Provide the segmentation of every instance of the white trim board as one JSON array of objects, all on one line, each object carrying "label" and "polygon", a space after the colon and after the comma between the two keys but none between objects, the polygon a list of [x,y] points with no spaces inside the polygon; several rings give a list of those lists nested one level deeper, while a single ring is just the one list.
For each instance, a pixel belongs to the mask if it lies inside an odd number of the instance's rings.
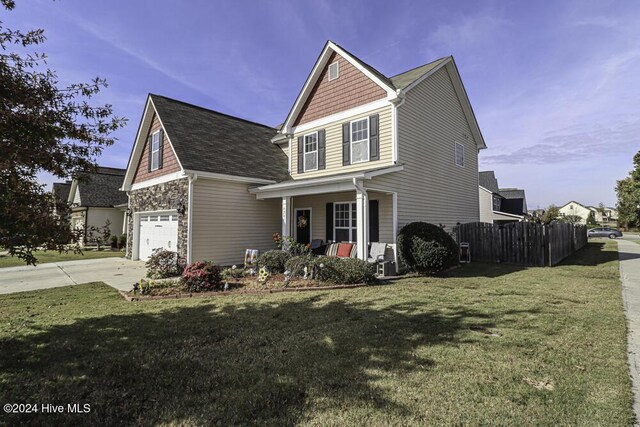
[{"label": "white trim board", "polygon": [[343,121],[348,118],[369,112],[392,105],[392,103],[386,99],[382,99],[375,101],[333,114],[292,128],[290,133],[294,134],[306,131],[317,127],[321,127],[334,122]]}]

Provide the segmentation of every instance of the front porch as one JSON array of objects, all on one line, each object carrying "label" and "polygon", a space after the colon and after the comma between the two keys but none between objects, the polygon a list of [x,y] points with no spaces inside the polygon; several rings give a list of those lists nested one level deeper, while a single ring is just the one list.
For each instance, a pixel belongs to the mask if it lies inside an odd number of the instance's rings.
[{"label": "front porch", "polygon": [[250,190],[259,199],[281,198],[282,209],[281,218],[282,227],[281,232],[283,237],[290,236],[300,243],[309,243],[314,240],[320,240],[325,244],[336,242],[347,242],[357,244],[357,258],[367,260],[369,255],[368,247],[371,242],[395,243],[397,231],[397,193],[366,188],[362,180],[344,176],[341,183],[334,178],[319,179],[311,186],[308,181],[292,182],[270,185]]}]

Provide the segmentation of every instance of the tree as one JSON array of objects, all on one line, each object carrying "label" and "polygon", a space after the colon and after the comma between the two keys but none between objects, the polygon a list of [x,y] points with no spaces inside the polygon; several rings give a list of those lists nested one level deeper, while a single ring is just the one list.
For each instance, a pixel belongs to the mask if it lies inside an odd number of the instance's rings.
[{"label": "tree", "polygon": [[542,216],[541,221],[545,225],[557,220],[560,216],[560,212],[558,207],[552,204],[553,205],[550,205]]},{"label": "tree", "polygon": [[590,212],[587,218],[586,224],[589,225],[597,225],[597,224],[594,211],[590,211]]},{"label": "tree", "polygon": [[574,215],[570,214],[571,215],[566,215],[560,219],[564,222],[572,224],[579,224],[581,223],[583,219],[582,217],[578,215]]},{"label": "tree", "polygon": [[618,215],[618,225],[626,229],[634,227],[640,226],[640,151],[633,157],[634,168],[629,174],[627,178],[617,181],[616,190],[618,199],[617,203]]},{"label": "tree", "polygon": [[85,244],[89,243],[93,243],[97,245],[97,250],[100,251],[103,246],[107,245],[111,236],[111,232],[110,228],[111,222],[107,219],[102,227],[92,226],[88,227],[87,231]]},{"label": "tree", "polygon": [[[63,252],[72,232],[66,222],[53,215],[55,200],[37,181],[37,172],[46,171],[59,178],[76,177],[95,169],[97,159],[103,149],[115,141],[111,134],[126,123],[126,119],[114,116],[111,105],[92,105],[89,100],[108,84],[100,77],[87,84],[83,83],[61,86],[55,72],[47,68],[46,55],[32,50],[45,41],[44,30],[36,29],[25,33],[7,28],[0,23],[0,142],[2,149],[0,160],[0,245],[30,265],[37,261],[32,252],[37,247]],[[16,6],[14,0],[0,0],[0,9],[12,10]]]}]

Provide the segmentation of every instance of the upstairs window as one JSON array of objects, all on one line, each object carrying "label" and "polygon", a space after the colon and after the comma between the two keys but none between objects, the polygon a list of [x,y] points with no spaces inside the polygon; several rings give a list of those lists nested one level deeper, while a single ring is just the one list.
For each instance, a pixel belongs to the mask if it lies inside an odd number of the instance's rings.
[{"label": "upstairs window", "polygon": [[455,144],[455,162],[457,166],[464,167],[464,145],[457,142]]},{"label": "upstairs window", "polygon": [[500,211],[501,207],[501,201],[499,197],[495,196],[493,196],[493,210],[496,211]]},{"label": "upstairs window", "polygon": [[331,81],[337,79],[339,76],[339,62],[335,62],[329,65],[329,73],[328,80]]},{"label": "upstairs window", "polygon": [[160,144],[160,132],[158,131],[152,134],[151,146],[151,165],[150,169],[155,170],[159,168]]},{"label": "upstairs window", "polygon": [[319,133],[315,132],[304,136],[304,171],[313,171],[318,169],[318,134]]},{"label": "upstairs window", "polygon": [[351,164],[369,161],[369,117],[363,119],[350,122],[351,138],[350,145],[351,151]]}]

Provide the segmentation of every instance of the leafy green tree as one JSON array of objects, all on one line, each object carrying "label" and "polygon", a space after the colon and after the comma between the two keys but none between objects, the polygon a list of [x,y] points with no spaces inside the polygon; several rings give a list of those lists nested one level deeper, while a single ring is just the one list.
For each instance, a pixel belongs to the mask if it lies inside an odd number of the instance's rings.
[{"label": "leafy green tree", "polygon": [[[3,27],[5,19],[0,19],[0,145],[2,153],[0,157],[0,244],[12,255],[23,259],[26,263],[33,264],[37,261],[32,252],[37,247],[63,251],[71,233],[67,223],[54,214],[55,198],[37,182],[37,174],[42,171],[48,172],[59,178],[73,177],[96,168],[96,160],[104,148],[114,143],[110,133],[125,125],[126,119],[114,116],[111,105],[92,105],[89,100],[106,86],[106,81],[98,78],[87,84],[83,83],[61,86],[55,72],[47,68],[46,55],[33,50],[45,41],[44,31],[40,29],[24,32]],[[14,0],[0,0],[0,11],[8,12],[16,6]]]},{"label": "leafy green tree", "polygon": [[587,221],[586,220],[587,225],[597,225],[597,222],[595,217],[595,213],[592,211],[588,214]]},{"label": "leafy green tree", "polygon": [[618,225],[626,229],[634,227],[640,226],[640,151],[633,157],[634,168],[629,174],[627,178],[617,181],[616,190],[618,199],[617,203],[618,215]]},{"label": "leafy green tree", "polygon": [[544,224],[549,224],[554,221],[558,220],[560,217],[560,211],[558,207],[552,204],[547,208],[545,212],[542,216],[541,221]]}]

